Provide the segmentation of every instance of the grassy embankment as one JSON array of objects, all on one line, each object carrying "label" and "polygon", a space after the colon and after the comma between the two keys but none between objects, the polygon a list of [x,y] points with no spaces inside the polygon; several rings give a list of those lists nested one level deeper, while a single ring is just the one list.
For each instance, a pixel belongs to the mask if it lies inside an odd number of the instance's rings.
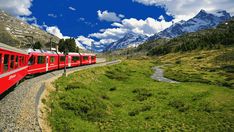
[{"label": "grassy embankment", "polygon": [[[183,130],[188,131],[234,131],[234,91],[230,87],[231,82],[233,82],[233,75],[216,66],[215,58],[222,52],[208,51],[189,53],[182,53],[170,54],[157,58],[145,60],[126,60],[119,65],[95,68],[77,72],[66,77],[62,77],[54,82],[57,91],[50,94],[49,101],[43,101],[51,108],[48,119],[54,131],[147,131],[166,130],[179,131]],[[153,72],[150,67],[157,65],[167,64],[170,63],[170,65],[165,65],[166,70],[166,75],[170,77],[184,82],[177,84],[173,84],[154,81],[150,77]],[[227,87],[220,86],[219,83],[224,84],[228,83]],[[188,79],[185,74],[191,75]]]}]

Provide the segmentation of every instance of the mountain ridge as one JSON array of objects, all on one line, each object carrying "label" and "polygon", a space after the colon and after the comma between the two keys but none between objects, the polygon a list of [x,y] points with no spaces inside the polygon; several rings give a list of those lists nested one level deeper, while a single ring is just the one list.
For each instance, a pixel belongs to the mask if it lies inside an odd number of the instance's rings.
[{"label": "mountain ridge", "polygon": [[[53,41],[58,42],[59,40],[59,38],[35,26],[28,24],[28,23],[17,18],[8,14],[4,11],[0,10],[0,42],[7,44],[14,47],[23,48],[28,48],[32,42],[32,38],[33,37],[33,41],[35,42],[37,41],[41,42],[44,47],[48,47],[49,46],[44,45],[50,41],[50,39],[51,37]],[[32,36],[32,37],[30,37],[28,36]]]},{"label": "mountain ridge", "polygon": [[213,28],[217,26],[219,24],[223,22],[231,19],[231,15],[224,10],[219,10],[215,12],[208,12],[202,9],[197,15],[190,19],[186,21],[181,21],[177,23],[174,24],[168,28],[150,37],[148,40],[154,40],[162,38],[173,38],[177,37],[186,33],[195,32],[201,30]]}]

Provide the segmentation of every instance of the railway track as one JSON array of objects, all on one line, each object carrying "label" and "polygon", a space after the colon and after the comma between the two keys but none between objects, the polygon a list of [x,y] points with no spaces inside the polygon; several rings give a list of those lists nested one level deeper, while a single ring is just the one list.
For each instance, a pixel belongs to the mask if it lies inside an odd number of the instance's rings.
[{"label": "railway track", "polygon": [[[59,76],[63,74],[63,70],[56,70],[58,71],[54,71],[34,77],[30,79],[26,79],[15,88],[12,92],[8,93],[5,97],[0,100],[0,132],[3,131],[41,131],[39,125],[37,116],[39,99],[43,91],[43,86],[45,81],[53,77]],[[102,66],[115,64],[121,62],[118,60],[116,61],[106,62],[94,64],[95,65],[90,65],[78,67],[67,69],[68,73],[69,72],[90,68]]]}]

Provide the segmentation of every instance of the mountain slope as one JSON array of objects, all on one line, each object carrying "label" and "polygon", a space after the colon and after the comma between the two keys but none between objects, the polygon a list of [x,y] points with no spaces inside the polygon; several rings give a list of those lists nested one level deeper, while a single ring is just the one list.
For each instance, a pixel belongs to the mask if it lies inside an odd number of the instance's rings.
[{"label": "mountain slope", "polygon": [[149,38],[149,40],[155,40],[161,38],[173,38],[181,35],[186,33],[195,32],[200,30],[209,29],[215,27],[219,24],[230,19],[232,19],[231,18],[230,14],[223,10],[221,10],[211,13],[206,12],[205,10],[201,10],[196,16],[192,18],[187,21],[181,21],[172,25],[172,26],[156,34]]},{"label": "mountain slope", "polygon": [[150,41],[145,43],[141,45],[137,48],[137,51],[143,51],[148,52],[148,55],[162,55],[174,52],[182,52],[196,50],[206,49],[210,50],[211,49],[215,49],[224,47],[228,47],[232,48],[234,45],[234,19],[230,19],[232,20],[227,21],[224,23],[219,25],[214,29],[209,29],[196,32],[190,33],[171,39],[159,39],[154,41]]},{"label": "mountain slope", "polygon": [[124,37],[115,42],[111,44],[107,47],[106,46],[106,51],[110,51],[120,49],[132,47],[136,47],[146,41],[148,37],[146,35],[142,35],[133,33],[127,33]]},{"label": "mountain slope", "polygon": [[10,45],[14,47],[25,48],[29,46],[30,43],[31,45],[32,39],[24,36],[33,36],[34,40],[34,42],[39,41],[43,44],[44,44],[50,41],[50,38],[53,38],[53,41],[58,42],[59,40],[59,38],[50,34],[45,31],[42,30],[37,27],[31,25],[12,16],[11,16],[3,11],[0,10],[0,42]]}]

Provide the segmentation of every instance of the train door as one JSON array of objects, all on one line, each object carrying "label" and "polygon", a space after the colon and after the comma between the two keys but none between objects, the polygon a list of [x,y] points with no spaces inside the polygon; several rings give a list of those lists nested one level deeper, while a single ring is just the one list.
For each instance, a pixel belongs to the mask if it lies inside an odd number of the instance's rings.
[{"label": "train door", "polygon": [[73,56],[68,56],[68,67],[71,67],[71,57]]},{"label": "train door", "polygon": [[46,56],[46,73],[48,70],[49,65],[48,62],[49,64],[48,58],[49,60],[49,56]]},{"label": "train door", "polygon": [[91,56],[88,56],[89,64],[91,64]]}]

